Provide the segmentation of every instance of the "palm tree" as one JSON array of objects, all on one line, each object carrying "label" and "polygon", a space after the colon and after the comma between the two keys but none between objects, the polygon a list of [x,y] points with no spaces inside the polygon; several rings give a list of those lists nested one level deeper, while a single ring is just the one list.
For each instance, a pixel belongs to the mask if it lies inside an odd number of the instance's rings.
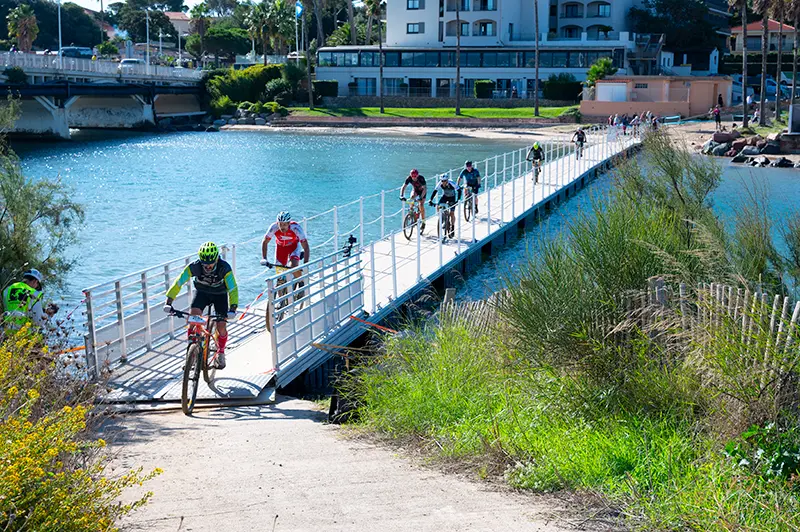
[{"label": "palm tree", "polygon": [[460,79],[461,63],[460,59],[461,51],[461,30],[460,7],[460,2],[463,0],[455,0],[456,24],[456,78],[455,82],[456,94],[456,99],[455,116],[461,116],[461,100]]},{"label": "palm tree", "polygon": [[741,16],[743,49],[742,52],[743,57],[742,74],[742,97],[743,127],[747,127],[749,122],[748,116],[747,97],[748,57],[747,42],[747,0],[728,0],[730,6],[739,10]]},{"label": "palm tree", "polygon": [[209,12],[207,5],[204,3],[200,3],[193,7],[190,12],[191,18],[191,24],[194,31],[198,34],[200,38],[201,52],[200,57],[201,63],[205,53],[205,35],[210,25]]},{"label": "palm tree", "polygon": [[16,39],[16,43],[19,49],[23,52],[30,52],[33,42],[38,35],[39,30],[35,14],[31,6],[23,4],[10,11],[7,17],[8,34]]},{"label": "palm tree", "polygon": [[317,49],[322,48],[325,44],[325,36],[323,24],[323,16],[324,0],[313,0],[314,13],[315,13],[317,29],[317,33],[316,37],[317,41]]},{"label": "palm tree", "polygon": [[267,65],[267,46],[269,42],[269,36],[267,32],[267,27],[269,23],[268,10],[266,0],[261,3],[253,6],[248,15],[247,21],[248,29],[255,39],[262,43],[262,47],[264,58],[264,65]]},{"label": "palm tree", "polygon": [[[314,101],[313,86],[311,72],[311,63],[310,44],[306,49],[307,78],[309,101],[309,109],[314,110]],[[307,25],[309,4],[313,2],[315,9],[319,0],[303,0],[302,25],[304,34],[308,35],[308,27]],[[319,50],[319,44],[317,48]],[[310,38],[308,42],[310,43]]]},{"label": "palm tree", "polygon": [[351,45],[357,45],[357,31],[355,22],[353,4],[353,0],[346,0],[347,4],[348,20],[350,28],[351,40]]},{"label": "palm tree", "polygon": [[765,114],[766,108],[766,87],[767,65],[767,59],[769,39],[768,24],[771,7],[773,0],[754,0],[754,11],[762,16],[762,68],[760,90],[759,115],[759,126],[766,126],[766,118]]},{"label": "palm tree", "polygon": [[539,116],[539,49],[539,17],[538,0],[534,0],[534,11],[535,33],[535,69],[534,92],[534,116]]},{"label": "palm tree", "polygon": [[776,78],[777,85],[776,90],[775,119],[780,121],[781,117],[780,106],[781,91],[782,55],[783,50],[782,46],[783,36],[783,29],[786,12],[787,9],[786,0],[773,0],[772,9],[773,16],[779,20],[779,32],[777,65]]}]

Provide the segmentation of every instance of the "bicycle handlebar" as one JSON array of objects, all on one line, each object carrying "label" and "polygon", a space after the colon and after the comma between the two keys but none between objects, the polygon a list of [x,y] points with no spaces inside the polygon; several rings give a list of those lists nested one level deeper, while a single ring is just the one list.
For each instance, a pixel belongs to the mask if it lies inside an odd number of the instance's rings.
[{"label": "bicycle handlebar", "polygon": [[[171,312],[168,313],[169,316],[174,316],[179,318],[188,319],[191,314],[192,313],[183,311],[171,307]],[[209,314],[202,317],[211,317],[215,319],[226,319],[230,316],[226,315],[214,314]],[[228,312],[235,314],[239,312]]]}]

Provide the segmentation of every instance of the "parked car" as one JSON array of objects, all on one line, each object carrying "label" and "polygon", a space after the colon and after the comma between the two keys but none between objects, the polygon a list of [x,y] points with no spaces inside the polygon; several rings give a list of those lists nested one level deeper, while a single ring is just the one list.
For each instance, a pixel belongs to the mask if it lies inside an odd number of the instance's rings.
[{"label": "parked car", "polygon": [[145,63],[142,59],[134,58],[125,58],[119,63],[118,68],[119,73],[131,72],[135,70],[139,65],[145,65]]},{"label": "parked car", "polygon": [[93,49],[88,47],[66,46],[61,48],[61,55],[64,57],[80,58],[87,59],[91,59],[93,55]]}]

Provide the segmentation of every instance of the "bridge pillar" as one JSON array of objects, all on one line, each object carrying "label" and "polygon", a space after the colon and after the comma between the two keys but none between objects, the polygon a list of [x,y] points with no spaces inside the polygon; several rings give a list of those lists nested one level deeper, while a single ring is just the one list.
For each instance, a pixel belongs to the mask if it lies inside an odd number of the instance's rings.
[{"label": "bridge pillar", "polygon": [[34,96],[34,100],[43,108],[48,112],[46,113],[37,113],[32,104],[25,107],[31,107],[30,112],[23,112],[15,124],[14,130],[21,133],[50,134],[65,139],[70,139],[68,116],[68,108],[58,104],[54,98],[42,96]]},{"label": "bridge pillar", "polygon": [[140,95],[133,95],[132,98],[137,101],[142,105],[142,109],[143,121],[151,124],[155,125],[155,117],[153,109],[153,102],[146,99]]}]

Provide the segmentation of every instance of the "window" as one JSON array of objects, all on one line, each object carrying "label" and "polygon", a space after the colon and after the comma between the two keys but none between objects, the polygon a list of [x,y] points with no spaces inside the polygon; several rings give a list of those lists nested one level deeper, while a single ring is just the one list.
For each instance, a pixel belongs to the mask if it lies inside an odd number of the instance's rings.
[{"label": "window", "polygon": [[507,52],[497,52],[497,67],[503,67],[516,66],[516,55],[515,53],[512,60],[512,54]]},{"label": "window", "polygon": [[384,65],[387,67],[400,67],[400,52],[385,52],[384,59]]},{"label": "window", "polygon": [[332,52],[322,52],[318,54],[318,62],[319,66],[332,66]]},{"label": "window", "polygon": [[481,67],[481,53],[477,52],[469,52],[467,53],[462,53],[462,66],[471,67]]},{"label": "window", "polygon": [[440,67],[455,67],[455,52],[440,52]]},{"label": "window", "polygon": [[552,67],[557,68],[565,68],[567,65],[567,56],[568,56],[567,52],[552,52]]},{"label": "window", "polygon": [[407,26],[407,34],[419,34],[424,33],[424,23],[408,23]]},{"label": "window", "polygon": [[392,96],[393,95],[405,95],[402,90],[400,85],[404,83],[404,78],[383,78],[383,89],[384,95]]},{"label": "window", "polygon": [[471,25],[467,22],[462,22],[461,25],[461,36],[469,36],[469,27]]},{"label": "window", "polygon": [[564,18],[578,18],[582,17],[581,5],[577,4],[564,4],[564,10],[562,16]]},{"label": "window", "polygon": [[568,63],[568,68],[582,68],[586,67],[586,52],[569,52]]},{"label": "window", "polygon": [[550,6],[549,15],[551,17],[557,17],[557,7],[556,5],[552,5]]},{"label": "window", "polygon": [[376,87],[377,87],[376,78],[355,78],[356,86],[356,94],[360,96],[373,96],[377,94]]},{"label": "window", "polygon": [[648,88],[648,84],[646,83],[635,83],[634,88],[637,89],[646,89]]},{"label": "window", "polygon": [[447,5],[447,11],[456,11],[456,3],[458,3],[459,11],[470,11],[470,0],[448,0]]},{"label": "window", "polygon": [[494,22],[476,22],[477,28],[477,35],[482,36],[496,36],[496,26]]},{"label": "window", "polygon": [[379,54],[376,52],[361,52],[361,66],[364,67],[380,66],[379,61]]},{"label": "window", "polygon": [[439,52],[425,52],[425,67],[439,67]]},{"label": "window", "polygon": [[344,52],[343,55],[343,64],[341,61],[338,66],[358,66],[359,63],[358,52]]},{"label": "window", "polygon": [[444,0],[439,0],[439,17],[444,17]]},{"label": "window", "polygon": [[497,11],[497,0],[476,0],[475,11]]},{"label": "window", "polygon": [[410,10],[417,10],[421,9],[421,0],[407,0],[407,9]]},{"label": "window", "polygon": [[444,23],[443,21],[439,21],[438,26],[438,41],[443,43],[444,39]]},{"label": "window", "polygon": [[581,27],[576,26],[566,26],[561,29],[562,37],[570,39],[576,39],[580,38]]},{"label": "window", "polygon": [[610,4],[601,4],[598,6],[597,15],[599,17],[610,17]]},{"label": "window", "polygon": [[483,52],[483,67],[493,67],[497,66],[497,54],[493,52]]}]

